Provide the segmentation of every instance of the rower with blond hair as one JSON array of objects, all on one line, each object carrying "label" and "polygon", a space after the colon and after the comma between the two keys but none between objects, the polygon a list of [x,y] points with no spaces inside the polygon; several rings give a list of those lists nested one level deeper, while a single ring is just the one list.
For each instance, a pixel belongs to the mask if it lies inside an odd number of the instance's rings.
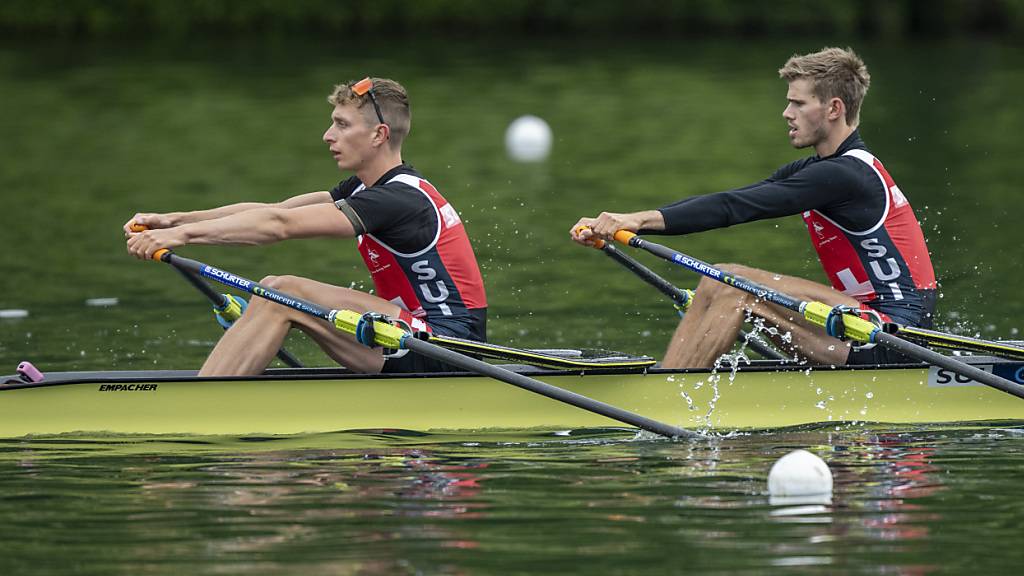
[{"label": "rower with blond hair", "polygon": [[[475,340],[486,340],[486,298],[482,276],[458,211],[424,177],[402,159],[402,143],[412,127],[409,100],[405,89],[392,79],[368,78],[336,86],[328,101],[333,106],[330,125],[322,137],[339,169],[353,174],[329,191],[309,192],[272,204],[244,202],[207,210],[160,214],[138,213],[124,225],[129,253],[141,258],[151,258],[157,250],[193,244],[261,245],[293,238],[325,237],[354,238],[374,283],[375,295],[296,276],[273,276],[262,279],[261,284],[330,308],[372,312],[403,321],[414,330]],[[253,375],[263,372],[292,328],[305,332],[336,362],[358,373],[451,371],[447,365],[411,352],[403,357],[385,357],[380,348],[369,348],[325,321],[259,297],[223,336],[199,372],[201,376]]]},{"label": "rower with blond hair", "polygon": [[[813,148],[816,154],[781,167],[766,180],[730,191],[692,196],[655,210],[626,213],[602,212],[599,216],[582,218],[569,230],[573,240],[591,246],[597,239],[610,240],[617,229],[647,234],[683,235],[765,219],[801,214],[830,285],[740,265],[720,264],[720,268],[801,300],[821,301],[832,306],[840,305],[875,313],[883,320],[910,326],[930,327],[936,300],[936,280],[923,233],[907,198],[880,161],[867,148],[858,131],[861,106],[870,85],[870,76],[864,62],[852,50],[833,47],[805,55],[793,55],[778,72],[788,84],[787,104],[783,112],[790,142],[796,149]],[[827,336],[824,331],[793,312],[705,277],[700,283],[690,309],[674,333],[662,363],[666,367],[709,367],[732,346],[747,314],[779,328],[774,343],[798,357],[820,364],[882,364],[906,361],[902,356],[884,347],[854,349]]]}]

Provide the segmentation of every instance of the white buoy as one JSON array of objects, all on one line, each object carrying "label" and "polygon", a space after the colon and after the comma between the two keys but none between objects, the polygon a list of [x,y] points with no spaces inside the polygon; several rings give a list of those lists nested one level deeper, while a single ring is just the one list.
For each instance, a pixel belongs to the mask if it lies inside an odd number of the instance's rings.
[{"label": "white buoy", "polygon": [[0,311],[0,319],[13,319],[24,318],[28,316],[28,311],[23,309],[4,309]]},{"label": "white buoy", "polygon": [[505,141],[507,152],[512,159],[521,162],[538,162],[546,159],[550,151],[552,143],[552,132],[548,124],[541,118],[531,115],[524,115],[514,120],[507,129],[505,135]]},{"label": "white buoy", "polygon": [[796,450],[784,456],[775,462],[770,471],[768,479],[768,488],[771,496],[812,496],[831,495],[833,487],[833,480],[831,472],[826,463],[819,457],[805,450]]}]

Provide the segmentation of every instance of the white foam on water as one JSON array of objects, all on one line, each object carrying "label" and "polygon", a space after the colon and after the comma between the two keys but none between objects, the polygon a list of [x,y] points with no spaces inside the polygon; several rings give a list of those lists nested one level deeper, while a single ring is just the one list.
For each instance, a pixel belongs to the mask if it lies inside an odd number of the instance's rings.
[{"label": "white foam on water", "polygon": [[103,297],[101,298],[91,298],[84,301],[87,306],[104,307],[115,306],[119,304],[119,299],[115,297]]}]

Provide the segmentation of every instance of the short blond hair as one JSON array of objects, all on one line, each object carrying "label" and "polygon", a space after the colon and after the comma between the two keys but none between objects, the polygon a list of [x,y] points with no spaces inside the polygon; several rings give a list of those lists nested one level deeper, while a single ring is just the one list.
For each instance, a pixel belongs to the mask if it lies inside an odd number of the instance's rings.
[{"label": "short blond hair", "polygon": [[864,62],[849,48],[827,47],[817,52],[804,55],[793,55],[779,71],[779,76],[789,82],[805,77],[812,81],[814,94],[822,103],[834,97],[841,99],[846,107],[846,123],[852,126],[858,125],[861,105],[870,85],[870,75]]},{"label": "short blond hair", "polygon": [[[404,87],[394,80],[371,77],[373,94],[380,108],[383,117],[390,130],[390,139],[389,146],[394,149],[399,148],[411,129],[411,114],[407,92]],[[328,96],[327,101],[334,106],[354,104],[357,109],[362,109],[365,118],[370,122],[374,123],[378,121],[369,93],[360,96],[354,93],[352,89],[359,80],[355,80],[336,85],[332,93]]]}]

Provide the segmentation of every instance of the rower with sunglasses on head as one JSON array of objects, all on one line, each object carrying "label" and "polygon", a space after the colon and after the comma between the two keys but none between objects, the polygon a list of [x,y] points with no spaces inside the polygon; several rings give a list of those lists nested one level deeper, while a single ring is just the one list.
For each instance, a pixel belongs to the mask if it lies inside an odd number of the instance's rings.
[{"label": "rower with sunglasses on head", "polygon": [[[373,312],[404,321],[413,329],[482,341],[486,339],[486,298],[482,277],[469,239],[455,208],[411,166],[403,162],[401,146],[412,125],[407,91],[393,79],[369,78],[336,86],[327,100],[332,104],[331,125],[322,136],[340,170],[355,172],[331,190],[301,194],[274,204],[243,202],[202,211],[136,214],[124,225],[129,253],[148,260],[157,250],[193,244],[267,244],[293,238],[328,237],[356,238],[359,251],[374,281],[375,295],[295,276],[269,276],[260,283],[330,308]],[[401,357],[385,358],[380,348],[369,348],[321,320],[258,297],[223,336],[199,372],[201,376],[253,375],[264,371],[292,327],[307,333],[336,362],[354,371],[364,373],[445,371],[448,366],[411,352]]]},{"label": "rower with sunglasses on head", "polygon": [[[766,180],[730,191],[692,196],[658,209],[624,214],[605,212],[594,218],[581,218],[570,230],[571,239],[586,245],[612,238],[617,229],[649,234],[683,235],[764,219],[801,214],[831,286],[754,268],[726,264],[715,267],[799,299],[862,310],[883,321],[930,328],[936,301],[936,279],[921,227],[908,201],[879,160],[869,152],[858,131],[860,107],[871,80],[864,62],[850,49],[826,48],[819,52],[791,57],[778,73],[788,83],[787,104],[782,115],[787,122],[789,140],[794,148],[813,148],[816,154],[783,166]],[[913,361],[886,347],[856,348],[827,336],[823,330],[789,310],[706,277],[700,283],[688,311],[671,340],[662,363],[666,367],[709,367],[731,348],[745,318],[751,316],[779,329],[768,336],[785,352],[817,364],[887,364]]]}]

